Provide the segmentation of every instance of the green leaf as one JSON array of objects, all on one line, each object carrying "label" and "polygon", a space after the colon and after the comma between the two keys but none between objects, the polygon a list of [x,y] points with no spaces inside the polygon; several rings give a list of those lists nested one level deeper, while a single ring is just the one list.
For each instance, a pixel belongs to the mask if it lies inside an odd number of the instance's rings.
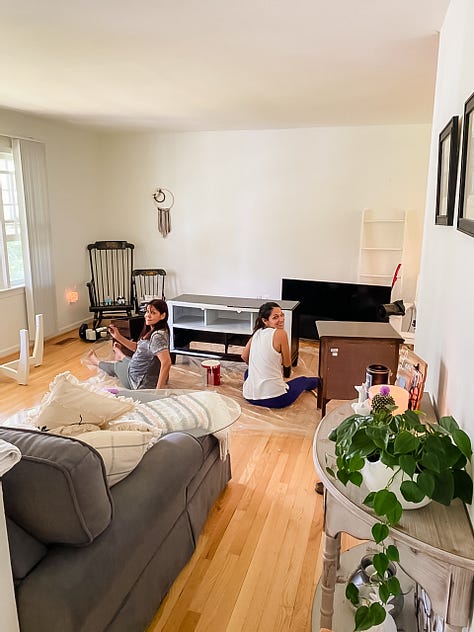
[{"label": "green leaf", "polygon": [[433,472],[439,473],[441,470],[441,466],[439,457],[434,453],[427,453],[425,451],[422,457],[421,463],[423,467]]},{"label": "green leaf", "polygon": [[376,553],[373,557],[373,564],[379,575],[383,578],[388,567],[389,563],[387,556],[383,553]]},{"label": "green leaf", "polygon": [[462,430],[458,429],[453,431],[452,435],[455,442],[458,447],[467,459],[471,458],[472,452],[471,442],[469,436]]},{"label": "green leaf", "polygon": [[413,428],[419,425],[420,425],[420,411],[414,411],[408,410],[403,415],[406,423],[411,427]]},{"label": "green leaf", "polygon": [[341,482],[344,486],[345,485],[349,482],[349,473],[344,470],[339,469],[337,473],[337,477]]},{"label": "green leaf", "polygon": [[390,432],[388,427],[378,427],[374,428],[367,428],[366,432],[368,436],[373,442],[380,450],[385,450],[388,444]]},{"label": "green leaf", "polygon": [[355,455],[350,459],[349,464],[349,469],[352,471],[356,471],[360,470],[364,467],[365,461],[361,456],[357,455]]},{"label": "green leaf", "polygon": [[370,607],[362,606],[356,611],[355,618],[355,632],[368,630],[373,626],[381,624],[386,619],[386,611],[380,603],[375,602],[370,605]]},{"label": "green leaf", "polygon": [[434,491],[435,485],[435,478],[430,472],[424,471],[418,475],[417,480],[417,484],[420,489],[424,492],[425,496],[431,498]]},{"label": "green leaf", "polygon": [[374,500],[374,509],[375,513],[379,516],[385,515],[395,507],[397,500],[395,494],[391,492],[386,489],[382,489],[375,493]]},{"label": "green leaf", "polygon": [[389,467],[393,468],[398,465],[398,461],[399,461],[398,457],[394,457],[394,456],[387,452],[383,452],[381,456],[381,462]]},{"label": "green leaf", "polygon": [[387,557],[390,561],[399,562],[399,552],[396,546],[394,545],[388,545],[386,549],[386,553]]},{"label": "green leaf", "polygon": [[375,492],[370,492],[366,497],[363,502],[363,504],[364,504],[370,508],[373,508],[374,502]]},{"label": "green leaf", "polygon": [[425,496],[425,494],[414,481],[403,481],[400,487],[401,494],[407,501],[416,503],[421,501]]},{"label": "green leaf", "polygon": [[418,438],[410,432],[406,431],[402,431],[395,439],[394,448],[394,454],[407,454],[416,451],[419,446],[420,442]]},{"label": "green leaf", "polygon": [[384,582],[379,585],[379,596],[381,601],[385,604],[388,600],[391,595],[388,586],[386,582]]},{"label": "green leaf", "polygon": [[362,475],[360,471],[349,472],[349,478],[350,482],[359,487],[360,487],[361,483],[362,483],[363,479]]},{"label": "green leaf", "polygon": [[453,475],[450,471],[446,471],[439,475],[434,475],[435,484],[435,488],[432,495],[433,500],[442,504],[448,506],[454,497],[454,480]]},{"label": "green leaf", "polygon": [[376,544],[378,544],[387,538],[389,530],[386,524],[380,523],[375,523],[371,530],[373,538]]},{"label": "green leaf", "polygon": [[417,465],[415,458],[411,455],[402,455],[399,460],[399,464],[402,470],[407,473],[411,477],[413,477],[415,473]]},{"label": "green leaf", "polygon": [[449,432],[451,434],[460,427],[458,425],[457,423],[452,416],[444,416],[439,419],[439,420],[438,424],[443,428]]},{"label": "green leaf", "polygon": [[396,503],[391,510],[387,512],[386,516],[389,526],[395,526],[400,520],[403,513],[403,509],[401,503],[397,500]]},{"label": "green leaf", "polygon": [[390,594],[396,597],[397,596],[401,593],[401,588],[400,583],[397,577],[396,576],[392,576],[387,579],[386,584]]},{"label": "green leaf", "polygon": [[345,594],[346,598],[355,606],[359,603],[359,591],[356,585],[351,582],[349,582],[346,587]]},{"label": "green leaf", "polygon": [[464,503],[471,504],[472,500],[473,492],[473,482],[471,478],[467,472],[463,470],[453,470],[454,490],[454,497],[460,498]]},{"label": "green leaf", "polygon": [[330,476],[335,477],[335,474],[332,468],[328,467],[326,467],[326,470]]},{"label": "green leaf", "polygon": [[371,439],[367,435],[365,428],[356,432],[352,438],[351,446],[348,452],[348,457],[354,454],[358,454],[364,457],[370,454],[374,451],[376,447]]},{"label": "green leaf", "polygon": [[445,468],[453,467],[459,462],[463,468],[466,461],[466,457],[457,445],[453,444],[447,435],[444,439],[444,456],[442,462]]}]

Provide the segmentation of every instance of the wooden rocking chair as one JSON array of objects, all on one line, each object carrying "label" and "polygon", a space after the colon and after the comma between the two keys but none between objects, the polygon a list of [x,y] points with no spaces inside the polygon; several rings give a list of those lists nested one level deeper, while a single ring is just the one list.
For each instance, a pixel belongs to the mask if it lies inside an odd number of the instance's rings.
[{"label": "wooden rocking chair", "polygon": [[104,316],[109,317],[120,315],[132,316],[134,305],[132,279],[134,245],[125,241],[98,241],[87,246],[89,252],[91,271],[91,280],[87,285],[89,290],[90,304],[89,311],[93,313],[93,329],[99,326]]}]

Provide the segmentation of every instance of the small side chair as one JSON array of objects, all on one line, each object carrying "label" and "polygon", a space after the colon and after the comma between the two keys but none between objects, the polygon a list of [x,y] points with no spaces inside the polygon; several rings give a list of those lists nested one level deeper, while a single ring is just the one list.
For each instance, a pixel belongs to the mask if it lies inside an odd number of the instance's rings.
[{"label": "small side chair", "polygon": [[141,307],[143,303],[147,302],[148,297],[165,299],[165,285],[166,271],[163,269],[134,269],[132,273],[132,277],[134,292],[135,310],[137,314],[143,311]]}]

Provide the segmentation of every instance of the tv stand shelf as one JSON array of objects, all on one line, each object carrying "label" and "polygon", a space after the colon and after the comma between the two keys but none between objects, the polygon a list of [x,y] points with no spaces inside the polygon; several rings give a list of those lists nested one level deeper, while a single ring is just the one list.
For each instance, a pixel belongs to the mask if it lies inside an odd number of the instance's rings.
[{"label": "tv stand shelf", "polygon": [[[260,306],[267,301],[263,299],[240,298],[187,294],[182,294],[169,301],[170,353],[226,359],[240,360],[240,353],[229,353],[229,346],[244,347],[252,333]],[[278,301],[285,315],[285,327],[290,343],[291,356],[293,365],[297,364],[299,343],[297,310],[299,306],[299,301]],[[209,345],[222,344],[225,350],[221,353]],[[191,343],[201,343],[201,349],[192,348]]]}]

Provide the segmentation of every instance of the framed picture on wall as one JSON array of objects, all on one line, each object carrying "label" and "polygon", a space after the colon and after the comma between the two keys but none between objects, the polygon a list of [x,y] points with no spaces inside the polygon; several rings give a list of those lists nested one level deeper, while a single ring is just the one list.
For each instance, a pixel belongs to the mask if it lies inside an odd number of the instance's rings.
[{"label": "framed picture on wall", "polygon": [[464,108],[462,147],[458,217],[458,229],[463,232],[468,234],[474,236],[474,129],[473,122],[474,100],[474,93],[466,102]]},{"label": "framed picture on wall", "polygon": [[437,184],[435,223],[441,225],[453,225],[456,186],[458,155],[458,116],[454,116],[441,132],[439,136],[438,153],[438,161]]}]

